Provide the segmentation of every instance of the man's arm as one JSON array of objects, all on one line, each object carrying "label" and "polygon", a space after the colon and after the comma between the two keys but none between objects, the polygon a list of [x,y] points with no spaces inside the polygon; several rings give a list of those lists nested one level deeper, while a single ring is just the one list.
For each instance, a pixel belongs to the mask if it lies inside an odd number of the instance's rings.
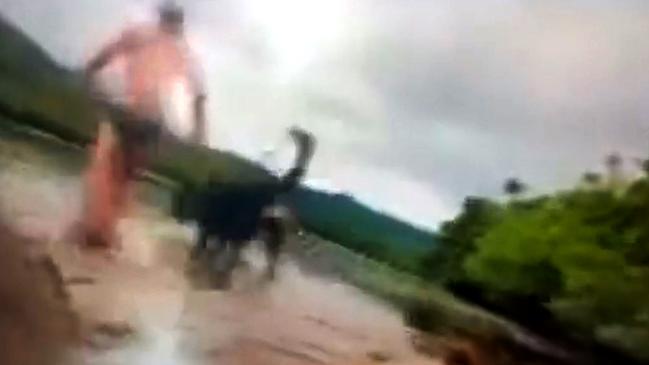
[{"label": "man's arm", "polygon": [[85,75],[90,78],[99,70],[105,66],[115,55],[119,53],[120,47],[119,43],[115,42],[108,45],[99,51],[86,65],[84,72]]},{"label": "man's arm", "polygon": [[205,105],[206,97],[204,93],[199,93],[194,99],[193,107],[194,117],[194,132],[192,138],[192,142],[198,144],[207,144],[206,128],[205,111]]},{"label": "man's arm", "polygon": [[193,102],[193,114],[194,128],[192,136],[192,142],[198,144],[207,144],[207,130],[205,110],[207,95],[206,89],[203,81],[204,77],[204,73],[202,68],[197,61],[196,56],[189,51],[189,73],[188,75],[194,97]]},{"label": "man's arm", "polygon": [[84,70],[85,76],[90,79],[116,56],[126,51],[133,46],[135,35],[133,30],[126,30],[119,37],[106,45],[102,48],[88,61]]}]

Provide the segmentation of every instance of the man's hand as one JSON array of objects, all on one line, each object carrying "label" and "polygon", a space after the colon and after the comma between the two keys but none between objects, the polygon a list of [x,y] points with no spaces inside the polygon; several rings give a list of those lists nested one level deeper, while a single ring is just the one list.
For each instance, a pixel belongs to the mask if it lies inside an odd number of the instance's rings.
[{"label": "man's hand", "polygon": [[84,90],[89,97],[94,101],[101,100],[102,92],[101,88],[99,86],[94,73],[84,71],[83,76],[83,86]]},{"label": "man's hand", "polygon": [[87,63],[83,71],[84,86],[89,94],[95,99],[100,96],[101,91],[95,81],[96,74],[101,70],[117,56],[131,51],[136,48],[137,43],[134,31],[128,29],[120,34],[118,38],[108,43],[95,54]]},{"label": "man's hand", "polygon": [[205,111],[205,99],[206,99],[204,95],[198,95],[194,100],[194,130],[191,141],[196,144],[207,144],[206,128]]}]

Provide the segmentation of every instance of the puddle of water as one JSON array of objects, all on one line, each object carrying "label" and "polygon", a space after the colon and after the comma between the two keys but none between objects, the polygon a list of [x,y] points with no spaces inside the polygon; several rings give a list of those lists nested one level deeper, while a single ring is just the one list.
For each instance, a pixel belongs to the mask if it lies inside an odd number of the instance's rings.
[{"label": "puddle of water", "polygon": [[140,333],[138,339],[125,346],[121,346],[117,349],[99,352],[92,352],[85,350],[82,356],[82,363],[90,365],[148,365],[152,364],[169,365],[193,365],[197,363],[184,354],[180,347],[181,342],[180,340],[181,336],[180,332],[173,329],[165,328],[149,328],[146,333]]}]

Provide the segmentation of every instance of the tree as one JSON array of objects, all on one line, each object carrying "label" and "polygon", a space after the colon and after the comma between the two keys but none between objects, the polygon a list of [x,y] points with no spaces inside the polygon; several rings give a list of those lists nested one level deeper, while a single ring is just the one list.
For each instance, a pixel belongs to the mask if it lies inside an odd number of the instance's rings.
[{"label": "tree", "polygon": [[505,182],[503,186],[503,189],[506,194],[512,197],[516,197],[518,196],[526,190],[526,186],[520,179],[516,178],[510,178],[505,181]]},{"label": "tree", "polygon": [[421,259],[420,270],[423,276],[435,281],[447,284],[464,281],[466,277],[462,264],[465,258],[475,250],[475,242],[499,220],[501,208],[498,204],[485,198],[473,197],[467,197],[464,202],[462,212],[454,219],[443,223],[440,229],[437,246]]},{"label": "tree", "polygon": [[[422,269],[431,279],[441,281],[457,295],[531,326],[541,317],[543,323],[558,324],[561,333],[571,333],[584,340],[615,347],[639,358],[649,360],[649,284],[649,225],[649,162],[642,162],[648,174],[633,180],[623,180],[621,174],[622,159],[615,153],[605,159],[611,181],[621,184],[601,184],[595,189],[576,188],[542,196],[517,199],[514,203],[502,204],[481,198],[467,198],[459,216],[441,226],[439,244],[422,262]],[[502,187],[512,198],[522,193],[526,188],[519,179],[509,178]],[[601,174],[586,172],[582,177],[584,183],[597,184],[603,180]]]},{"label": "tree", "polygon": [[614,152],[605,157],[605,164],[609,169],[610,170],[618,169],[620,168],[622,163],[622,159],[620,155],[618,153]]},{"label": "tree", "polygon": [[607,169],[608,173],[609,184],[611,188],[616,188],[620,187],[624,179],[622,175],[622,158],[618,153],[614,152],[605,157],[605,165]]},{"label": "tree", "polygon": [[475,249],[466,256],[463,266],[468,279],[479,284],[493,301],[503,303],[519,297],[536,298],[537,303],[550,309],[554,316],[567,328],[593,340],[602,341],[610,345],[623,345],[635,355],[649,358],[649,351],[640,344],[649,342],[649,317],[646,310],[649,305],[649,245],[649,228],[646,224],[646,218],[649,213],[649,181],[645,178],[634,183],[621,194],[610,189],[583,190],[577,189],[556,194],[541,204],[526,204],[527,209],[519,209],[517,205],[508,205],[498,223],[490,227],[475,243]]},{"label": "tree", "polygon": [[600,184],[602,180],[602,176],[598,173],[589,171],[590,172],[585,172],[582,176],[582,181],[590,186],[596,186]]},{"label": "tree", "polygon": [[638,162],[639,166],[646,176],[649,176],[649,159],[640,159]]}]

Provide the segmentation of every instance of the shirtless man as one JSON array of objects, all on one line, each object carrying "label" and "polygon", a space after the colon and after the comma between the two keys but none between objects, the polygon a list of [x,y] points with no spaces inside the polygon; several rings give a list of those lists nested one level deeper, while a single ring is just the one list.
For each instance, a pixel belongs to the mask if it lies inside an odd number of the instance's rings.
[{"label": "shirtless man", "polygon": [[91,164],[87,172],[84,226],[84,236],[86,245],[107,248],[120,248],[115,236],[116,225],[128,204],[132,182],[156,151],[161,134],[164,129],[164,100],[179,82],[184,84],[191,95],[194,127],[191,141],[203,144],[205,133],[204,107],[206,95],[189,54],[189,49],[183,33],[183,10],[171,2],[165,2],[158,8],[159,20],[157,24],[136,26],[124,30],[117,39],[103,47],[88,63],[85,70],[86,78],[91,85],[97,73],[114,60],[123,59],[125,66],[125,85],[124,96],[121,102],[109,101],[105,98],[99,98],[103,116],[99,124],[98,136],[92,152]]}]

